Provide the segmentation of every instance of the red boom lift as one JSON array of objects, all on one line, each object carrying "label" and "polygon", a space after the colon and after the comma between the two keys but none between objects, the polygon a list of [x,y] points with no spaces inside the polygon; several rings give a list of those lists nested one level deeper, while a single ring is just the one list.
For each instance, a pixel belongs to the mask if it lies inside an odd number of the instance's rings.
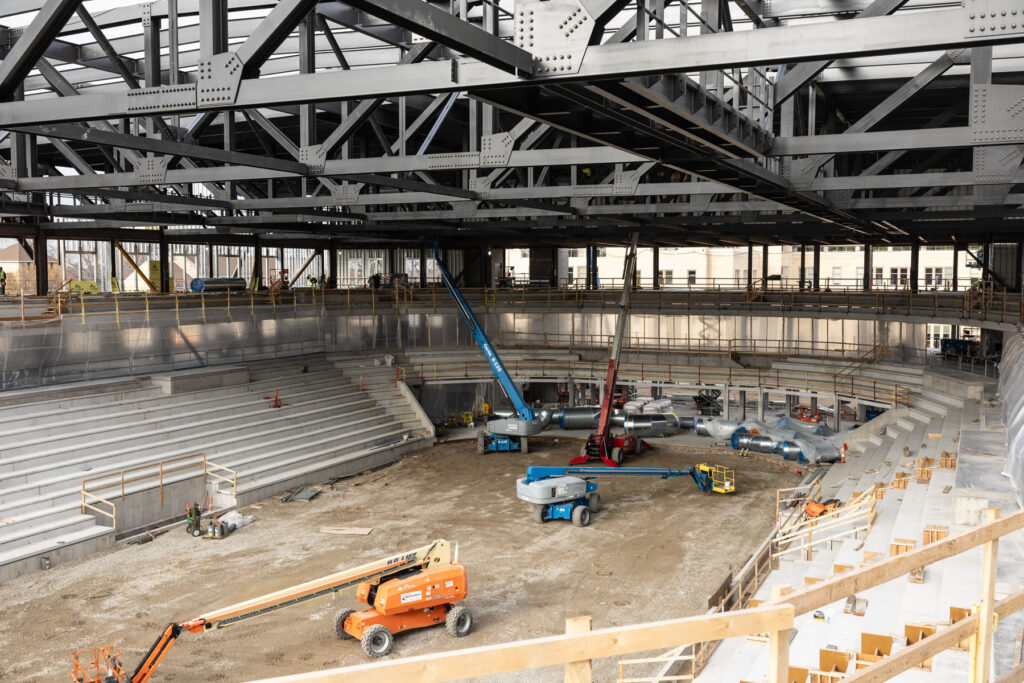
[{"label": "red boom lift", "polygon": [[598,458],[610,467],[617,467],[622,461],[624,455],[637,454],[654,447],[632,434],[617,436],[611,435],[611,411],[614,391],[616,386],[618,360],[628,318],[636,264],[638,233],[633,233],[631,246],[627,252],[623,275],[624,281],[615,333],[611,350],[597,430],[588,439],[581,449],[580,455],[570,461],[570,465],[579,465]]}]

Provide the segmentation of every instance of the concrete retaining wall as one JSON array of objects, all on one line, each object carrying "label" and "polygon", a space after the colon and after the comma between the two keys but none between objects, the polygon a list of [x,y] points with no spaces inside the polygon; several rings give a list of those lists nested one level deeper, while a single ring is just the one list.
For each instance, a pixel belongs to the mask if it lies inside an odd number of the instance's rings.
[{"label": "concrete retaining wall", "polygon": [[159,387],[164,395],[176,394],[209,390],[249,383],[249,372],[247,367],[238,365],[209,367],[178,371],[173,373],[152,375],[152,383]]},{"label": "concrete retaining wall", "polygon": [[956,376],[948,375],[935,368],[927,368],[922,375],[922,387],[926,395],[929,390],[939,393],[967,400],[982,400],[984,395],[984,388],[987,381],[980,378],[972,379],[963,373],[955,373]]},{"label": "concrete retaining wall", "polygon": [[[162,500],[160,486],[154,486],[127,492],[123,500],[118,496],[104,496],[117,505],[117,536],[121,537],[185,515],[186,503],[207,501],[207,486],[205,474],[201,473],[164,484]],[[87,512],[96,518],[98,524],[105,526],[112,526],[110,518],[87,509]]]}]

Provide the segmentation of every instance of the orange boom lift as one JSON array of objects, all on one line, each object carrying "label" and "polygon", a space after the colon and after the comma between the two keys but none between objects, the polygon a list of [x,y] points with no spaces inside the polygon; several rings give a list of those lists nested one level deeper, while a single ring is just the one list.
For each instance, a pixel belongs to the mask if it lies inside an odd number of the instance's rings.
[{"label": "orange boom lift", "polygon": [[458,638],[468,634],[472,626],[472,614],[463,606],[456,606],[467,594],[466,572],[447,540],[437,540],[429,545],[207,613],[189,621],[168,624],[130,677],[121,665],[122,650],[113,645],[72,653],[72,678],[77,683],[144,683],[150,679],[182,632],[198,633],[227,626],[316,598],[324,597],[346,588],[357,586],[356,599],[371,607],[361,611],[343,609],[336,614],[333,624],[335,634],[341,639],[360,639],[364,651],[373,658],[391,653],[394,635],[400,632],[444,623],[449,634]]}]

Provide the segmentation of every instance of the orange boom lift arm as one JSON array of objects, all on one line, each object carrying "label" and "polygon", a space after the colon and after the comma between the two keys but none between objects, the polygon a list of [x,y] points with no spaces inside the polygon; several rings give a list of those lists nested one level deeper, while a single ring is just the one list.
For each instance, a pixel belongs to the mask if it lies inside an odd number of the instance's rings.
[{"label": "orange boom lift arm", "polygon": [[[239,622],[314,599],[328,596],[338,591],[364,583],[377,585],[398,573],[433,568],[452,564],[451,544],[445,540],[438,540],[419,548],[242,602],[207,613],[185,622],[169,624],[153,644],[131,676],[123,675],[120,664],[120,651],[112,646],[72,653],[74,665],[72,676],[77,683],[147,683],[183,631],[199,633],[209,630],[225,628]],[[87,654],[92,658],[92,664],[81,664]]]}]

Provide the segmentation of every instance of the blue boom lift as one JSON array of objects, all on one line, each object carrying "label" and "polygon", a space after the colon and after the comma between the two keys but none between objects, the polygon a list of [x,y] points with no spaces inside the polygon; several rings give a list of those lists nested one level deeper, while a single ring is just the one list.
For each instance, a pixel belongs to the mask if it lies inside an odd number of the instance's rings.
[{"label": "blue boom lift", "polygon": [[465,298],[455,284],[454,280],[442,261],[438,244],[434,242],[434,258],[440,272],[442,281],[453,299],[460,314],[488,362],[504,396],[515,410],[517,416],[487,422],[488,431],[478,432],[477,453],[504,451],[517,451],[524,454],[528,453],[528,436],[540,433],[547,424],[526,403]]},{"label": "blue boom lift", "polygon": [[620,476],[643,476],[663,479],[690,476],[702,492],[731,493],[735,491],[735,478],[733,470],[717,465],[702,463],[695,466],[682,469],[658,468],[546,466],[529,466],[526,477],[517,480],[517,497],[534,505],[534,518],[539,524],[556,519],[571,520],[575,526],[584,527],[590,523],[591,515],[600,510],[600,495],[597,491],[598,485],[591,480],[597,477]]}]

